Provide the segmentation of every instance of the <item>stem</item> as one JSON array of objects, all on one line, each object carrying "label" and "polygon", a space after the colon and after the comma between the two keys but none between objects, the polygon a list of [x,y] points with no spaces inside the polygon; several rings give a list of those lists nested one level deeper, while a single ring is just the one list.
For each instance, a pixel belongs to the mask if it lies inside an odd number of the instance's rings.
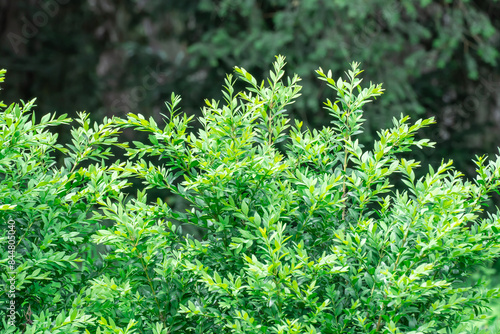
[{"label": "stem", "polygon": [[[347,162],[348,164],[347,157],[347,147],[344,147],[344,162],[343,166],[344,178],[343,183],[342,198],[343,200],[346,196],[346,182],[345,180],[347,168]],[[346,220],[345,219],[346,211],[346,205],[344,205],[342,209],[342,221]]]},{"label": "stem", "polygon": [[[269,114],[268,123],[268,136],[269,134],[268,141],[268,145],[271,146],[272,142],[272,124],[273,116],[272,114],[273,102],[272,100],[270,104],[268,107]],[[274,95],[274,88],[273,90],[273,97]]]},{"label": "stem", "polygon": [[381,319],[382,321],[382,318],[383,304],[381,308],[381,313],[378,319],[376,329],[377,333],[379,331],[382,324]]},{"label": "stem", "polygon": [[153,295],[153,297],[158,308],[160,321],[161,321],[166,325],[165,319],[162,310],[161,312],[161,307],[157,298],[154,287],[153,287],[151,279],[147,271],[147,265],[145,264],[142,256],[136,248],[137,253],[144,271],[146,275],[148,282],[149,285]]},{"label": "stem", "polygon": [[[349,131],[350,130],[347,121],[350,116],[351,112],[352,114],[352,109],[349,109],[349,111],[346,116],[346,129],[347,133],[345,137],[344,138],[344,160],[343,167],[344,177],[343,182],[342,199],[343,199],[347,196],[346,189],[346,178],[348,159],[347,157],[348,153],[347,147],[345,142],[350,138]],[[342,209],[342,221],[346,220],[345,219],[346,211],[346,205],[344,205]]]}]

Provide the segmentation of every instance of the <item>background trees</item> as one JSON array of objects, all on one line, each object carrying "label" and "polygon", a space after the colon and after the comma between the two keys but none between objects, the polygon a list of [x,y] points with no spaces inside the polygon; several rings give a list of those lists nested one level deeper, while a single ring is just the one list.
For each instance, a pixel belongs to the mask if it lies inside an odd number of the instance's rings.
[{"label": "background trees", "polygon": [[427,135],[441,144],[436,152],[440,157],[442,149],[454,156],[459,167],[470,166],[467,156],[482,152],[495,152],[498,142],[500,118],[498,52],[500,41],[500,3],[496,1],[361,1],[323,1],[317,0],[289,1],[205,0],[188,2],[142,1],[82,1],[50,0],[46,1],[0,1],[0,32],[2,39],[1,60],[10,72],[8,102],[38,96],[42,112],[88,110],[95,117],[138,111],[158,117],[164,108],[162,103],[173,90],[184,97],[183,106],[189,113],[197,114],[203,98],[219,97],[218,81],[237,64],[257,74],[267,73],[269,63],[277,53],[285,54],[291,71],[296,72],[303,78],[304,94],[308,98],[296,104],[291,112],[305,120],[307,126],[323,125],[325,113],[318,102],[328,94],[315,79],[313,71],[318,65],[332,69],[337,75],[352,60],[360,61],[367,71],[366,76],[383,82],[390,93],[368,117],[368,135],[402,112],[420,116],[436,115],[438,123]]}]

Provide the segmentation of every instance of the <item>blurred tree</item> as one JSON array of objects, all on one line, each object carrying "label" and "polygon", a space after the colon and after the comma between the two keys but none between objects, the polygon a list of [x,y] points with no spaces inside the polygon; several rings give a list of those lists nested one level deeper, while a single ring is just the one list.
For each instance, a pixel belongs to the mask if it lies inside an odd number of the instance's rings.
[{"label": "blurred tree", "polygon": [[[438,125],[430,135],[446,153],[455,157],[460,168],[467,166],[471,153],[493,152],[500,141],[500,71],[497,65],[500,45],[500,2],[496,0],[473,1],[379,0],[292,0],[208,0],[190,1],[132,0],[101,1],[35,0],[14,1],[0,0],[1,63],[10,71],[5,92],[7,102],[39,96],[42,114],[54,110],[71,113],[76,110],[88,110],[95,118],[115,114],[121,115],[133,111],[158,118],[164,109],[162,101],[173,91],[183,95],[183,109],[191,114],[198,112],[204,98],[220,97],[219,84],[234,65],[243,66],[254,73],[264,75],[274,55],[279,53],[287,56],[289,73],[297,72],[303,79],[304,98],[291,110],[292,116],[302,118],[309,127],[323,125],[325,113],[317,102],[328,97],[312,72],[319,66],[338,74],[352,60],[361,61],[368,72],[365,77],[383,81],[388,93],[386,99],[375,105],[367,115],[368,135],[375,135],[374,130],[389,123],[392,117],[401,113],[437,115]],[[439,157],[445,152],[436,152]]]}]

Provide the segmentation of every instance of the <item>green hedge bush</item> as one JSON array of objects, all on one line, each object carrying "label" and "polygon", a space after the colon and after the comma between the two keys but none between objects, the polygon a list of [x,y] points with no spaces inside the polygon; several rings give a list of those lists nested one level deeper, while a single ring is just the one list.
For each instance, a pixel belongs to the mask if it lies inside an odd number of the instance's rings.
[{"label": "green hedge bush", "polygon": [[[236,92],[231,74],[225,79],[224,102],[206,100],[199,132],[189,131],[192,118],[178,112],[180,98],[173,93],[163,127],[139,114],[103,120],[100,124],[91,124],[86,113],[81,113],[71,131],[73,143],[63,148],[48,127],[71,123],[70,119],[48,115],[37,122],[31,110],[35,102],[0,106],[0,197],[2,302],[0,313],[6,333],[226,333],[441,333],[464,330],[465,323],[482,318],[490,300],[499,296],[500,291],[467,279],[479,266],[498,256],[499,214],[484,214],[483,208],[500,185],[500,158],[477,157],[477,179],[469,181],[448,162],[430,170],[422,177],[415,177],[419,163],[402,154],[416,148],[434,146],[427,139],[415,139],[416,131],[435,122],[431,118],[410,124],[407,115],[395,120],[393,128],[380,131],[371,148],[361,146],[355,138],[363,131],[363,110],[368,102],[384,93],[381,85],[370,84],[362,88],[358,63],[352,63],[346,79],[333,80],[331,73],[319,69],[316,74],[337,94],[335,99],[324,104],[332,118],[331,127],[311,131],[302,129],[302,123],[288,124],[286,109],[300,94],[299,76],[284,79],[284,57],[278,56],[268,79],[260,83],[244,69],[236,67],[234,72],[249,88]],[[160,199],[148,199],[148,191],[154,187],[182,197],[191,204],[186,212],[175,211]],[[119,141],[119,131],[130,128],[149,134],[149,143],[135,142],[130,146]],[[126,196],[123,190],[137,177],[145,184],[135,197]],[[109,162],[113,146],[126,149],[128,161]],[[200,239],[182,232],[184,226],[194,226],[202,230]],[[15,327],[7,324],[12,299],[15,305]],[[9,277],[14,277],[15,299],[11,294]],[[14,252],[9,253],[10,244],[15,244]]]}]

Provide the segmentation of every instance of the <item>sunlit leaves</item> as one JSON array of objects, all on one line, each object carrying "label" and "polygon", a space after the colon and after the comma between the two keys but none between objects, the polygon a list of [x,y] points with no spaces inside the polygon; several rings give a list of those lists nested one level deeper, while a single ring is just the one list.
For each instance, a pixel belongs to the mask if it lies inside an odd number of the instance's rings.
[{"label": "sunlit leaves", "polygon": [[[317,130],[305,129],[299,120],[290,128],[286,107],[300,95],[299,77],[285,78],[284,57],[278,56],[268,79],[260,83],[245,69],[235,68],[237,78],[226,76],[222,102],[207,99],[196,131],[190,118],[180,112],[180,97],[172,93],[162,127],[155,119],[132,113],[92,124],[85,112],[80,114],[71,132],[73,139],[68,147],[59,146],[46,127],[71,122],[64,117],[45,116],[39,123],[27,114],[34,102],[8,106],[0,116],[0,188],[0,216],[16,222],[16,262],[16,288],[35,313],[27,332],[69,333],[84,330],[95,333],[440,333],[479,318],[490,299],[500,296],[499,290],[488,290],[480,283],[466,287],[466,280],[475,267],[498,257],[500,222],[499,213],[481,214],[490,194],[500,187],[500,158],[476,157],[477,176],[474,182],[464,180],[463,174],[454,169],[452,161],[444,161],[419,177],[420,162],[400,155],[413,149],[434,146],[427,139],[415,139],[417,131],[434,123],[432,118],[411,123],[407,115],[393,120],[393,128],[379,131],[379,138],[366,148],[357,138],[362,133],[366,103],[384,93],[380,85],[363,85],[359,63],[352,63],[344,78],[334,79],[331,72],[316,71],[336,95],[335,100],[325,104],[332,118],[332,126]],[[147,133],[148,141],[125,145],[118,140],[119,131],[129,128]],[[152,198],[151,189],[169,192],[188,202],[188,209],[180,211],[161,198]],[[129,158],[124,162],[109,163],[113,147],[125,149]],[[133,196],[127,196],[121,191],[137,178],[145,186]],[[54,149],[64,154],[61,167],[54,159]],[[7,261],[2,261],[2,278],[7,281]],[[236,80],[240,80],[250,86],[238,92]],[[6,246],[9,238],[4,233],[0,240]],[[195,228],[199,233],[194,237],[188,231]]]}]

